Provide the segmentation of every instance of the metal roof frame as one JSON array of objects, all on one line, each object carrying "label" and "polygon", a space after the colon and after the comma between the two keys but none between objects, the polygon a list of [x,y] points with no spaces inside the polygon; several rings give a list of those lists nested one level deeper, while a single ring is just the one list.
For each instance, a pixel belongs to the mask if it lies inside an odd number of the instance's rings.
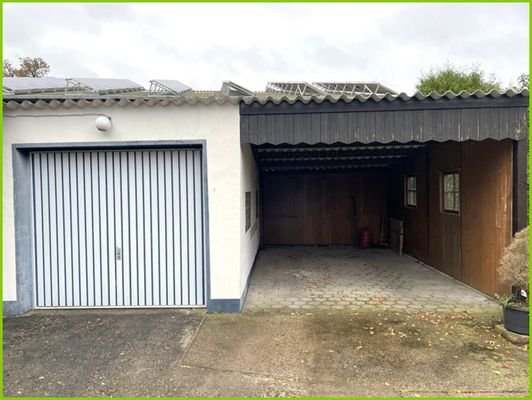
[{"label": "metal roof frame", "polygon": [[396,92],[384,85],[378,82],[313,82],[313,85],[321,89],[327,94],[331,94],[360,95],[365,95],[369,96],[374,94],[377,95],[384,95],[389,94],[396,95]]},{"label": "metal roof frame", "polygon": [[300,81],[302,82],[268,82],[266,86],[266,92],[270,92],[283,93],[287,95],[307,96],[318,95],[324,95],[328,94],[320,88],[308,82]]},{"label": "metal roof frame", "polygon": [[158,95],[182,96],[183,94],[192,90],[189,86],[179,81],[175,80],[167,80],[155,79],[150,81],[149,95]]},{"label": "metal roof frame", "polygon": [[232,81],[224,81],[222,84],[221,91],[224,95],[229,96],[254,96],[255,94],[256,93],[239,85]]},{"label": "metal roof frame", "polygon": [[389,95],[397,95],[396,92],[378,82],[363,82],[351,81],[341,82],[337,81],[329,82],[308,82],[304,81],[298,82],[288,82],[268,82],[266,88],[266,92],[282,93],[286,95],[304,96],[327,95],[363,96],[368,97],[374,95],[382,96]]},{"label": "metal roof frame", "polygon": [[[99,95],[126,93],[136,92],[146,90],[142,86],[132,81],[125,79],[116,79],[94,78],[66,78],[67,84],[65,91],[65,93],[69,93],[71,91],[82,90]],[[114,83],[123,82],[122,88],[112,84],[113,87],[100,87],[99,83]],[[129,86],[125,86],[126,82]]]}]

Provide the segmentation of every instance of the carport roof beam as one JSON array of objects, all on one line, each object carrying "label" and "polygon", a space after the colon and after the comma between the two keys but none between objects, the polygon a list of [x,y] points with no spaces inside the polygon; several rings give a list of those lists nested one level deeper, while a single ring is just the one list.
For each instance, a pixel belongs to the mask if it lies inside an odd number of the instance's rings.
[{"label": "carport roof beam", "polygon": [[260,159],[261,162],[272,162],[295,161],[317,161],[340,160],[363,160],[386,159],[398,159],[407,157],[407,154],[391,154],[389,155],[382,155],[360,156],[330,156],[302,157],[269,157]]},{"label": "carport roof beam", "polygon": [[372,145],[368,146],[364,145],[358,146],[341,146],[319,147],[310,147],[312,146],[304,147],[258,147],[257,150],[259,153],[268,152],[298,152],[321,151],[327,152],[334,151],[348,151],[359,150],[363,151],[370,150],[381,150],[404,149],[416,149],[421,148],[426,146],[423,144],[407,144],[403,145]]},{"label": "carport roof beam", "polygon": [[340,170],[358,169],[377,168],[384,168],[390,165],[385,163],[380,163],[381,164],[347,165],[337,165],[315,166],[308,165],[304,166],[284,166],[266,167],[262,170],[266,172],[285,171],[292,171],[290,170],[299,171],[306,171],[310,170],[317,171]]}]

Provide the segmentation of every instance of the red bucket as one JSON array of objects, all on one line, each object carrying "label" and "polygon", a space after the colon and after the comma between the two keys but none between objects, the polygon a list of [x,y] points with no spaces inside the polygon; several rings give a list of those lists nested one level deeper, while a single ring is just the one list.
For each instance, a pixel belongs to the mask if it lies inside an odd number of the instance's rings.
[{"label": "red bucket", "polygon": [[368,227],[365,227],[361,229],[359,236],[359,241],[358,246],[361,248],[366,248],[370,247],[371,243],[372,243],[371,232]]}]

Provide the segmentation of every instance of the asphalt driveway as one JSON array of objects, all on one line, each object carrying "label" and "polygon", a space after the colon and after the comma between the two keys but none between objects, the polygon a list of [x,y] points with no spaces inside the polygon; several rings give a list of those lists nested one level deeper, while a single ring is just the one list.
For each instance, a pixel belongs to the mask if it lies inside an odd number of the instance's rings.
[{"label": "asphalt driveway", "polygon": [[306,313],[276,313],[206,314],[202,311],[167,310],[117,311],[42,311],[4,319],[4,394],[8,396],[74,396],[78,397],[155,396],[394,396],[480,396],[523,397],[528,395],[528,348],[510,344],[494,333],[492,316],[482,314],[422,312],[354,312],[346,311]]}]

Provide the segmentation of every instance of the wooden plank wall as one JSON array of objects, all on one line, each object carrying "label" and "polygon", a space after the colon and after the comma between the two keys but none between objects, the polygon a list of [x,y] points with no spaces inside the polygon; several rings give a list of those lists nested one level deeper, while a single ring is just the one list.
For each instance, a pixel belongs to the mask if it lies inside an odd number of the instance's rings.
[{"label": "wooden plank wall", "polygon": [[486,293],[492,294],[505,292],[508,288],[500,283],[496,271],[503,249],[511,241],[512,227],[512,144],[509,140],[498,142],[491,140],[480,142],[467,142],[462,144],[461,154],[462,210],[462,281]]},{"label": "wooden plank wall", "polygon": [[354,245],[357,241],[359,230],[363,227],[369,227],[373,235],[374,242],[378,241],[380,231],[382,214],[386,200],[386,172],[374,172],[343,174],[303,174],[281,175],[263,175],[262,180],[263,224],[262,245]]},{"label": "wooden plank wall", "polygon": [[[405,252],[485,293],[492,295],[507,290],[499,281],[496,271],[502,251],[511,239],[512,227],[512,140],[486,140],[479,142],[473,141],[460,143],[452,142],[431,145],[428,154],[420,154],[404,165],[403,169],[395,172],[390,179],[390,215],[405,220]],[[459,214],[444,213],[441,209],[441,172],[459,170],[461,181],[461,209]],[[414,209],[404,207],[404,174],[415,173],[418,177],[418,207]]]},{"label": "wooden plank wall", "polygon": [[[428,160],[427,153],[423,152],[408,160],[404,167],[403,173],[399,175],[398,185],[401,195],[399,196],[400,208],[402,210],[401,217],[405,222],[405,252],[424,262],[428,261],[428,206],[428,198],[427,194],[428,188]],[[404,175],[413,174],[416,176],[417,193],[417,206],[414,208],[404,207]]]},{"label": "wooden plank wall", "polygon": [[434,146],[429,153],[429,189],[428,193],[429,199],[429,245],[429,261],[431,265],[445,273],[457,279],[461,279],[461,270],[462,270],[460,253],[461,241],[461,215],[456,213],[451,213],[442,211],[441,204],[441,173],[455,171],[460,169],[460,150],[461,144],[456,142],[447,142],[442,144]]}]

